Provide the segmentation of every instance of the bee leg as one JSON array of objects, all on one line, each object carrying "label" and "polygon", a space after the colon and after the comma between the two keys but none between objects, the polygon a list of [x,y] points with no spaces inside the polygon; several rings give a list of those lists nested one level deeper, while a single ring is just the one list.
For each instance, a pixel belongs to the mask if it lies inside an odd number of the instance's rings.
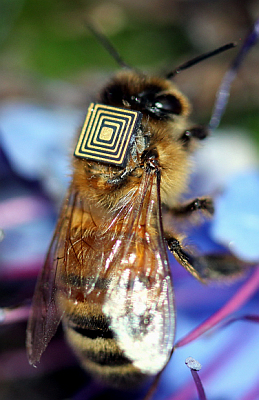
[{"label": "bee leg", "polygon": [[197,279],[203,282],[211,280],[225,280],[241,277],[248,268],[255,266],[253,264],[242,261],[230,254],[208,254],[201,256],[192,255],[184,250],[178,240],[174,238],[168,238],[167,241],[168,247],[171,252],[179,263]]},{"label": "bee leg", "polygon": [[195,257],[190,254],[183,249],[179,241],[175,238],[171,237],[166,239],[169,250],[174,256],[177,261],[189,272],[197,279],[203,282],[205,277],[203,272],[203,268],[197,268],[196,264],[196,260]]},{"label": "bee leg", "polygon": [[187,217],[191,215],[194,212],[199,210],[204,212],[211,217],[214,213],[214,206],[212,198],[208,197],[204,197],[202,198],[196,198],[190,202],[183,204],[180,205],[170,210],[176,217]]},{"label": "bee leg", "polygon": [[203,256],[197,257],[195,267],[200,266],[202,266],[203,272],[203,277],[207,280],[223,280],[226,282],[229,280],[242,277],[250,268],[255,266],[255,264],[243,261],[237,258],[231,254],[217,253],[219,254],[207,254]]}]

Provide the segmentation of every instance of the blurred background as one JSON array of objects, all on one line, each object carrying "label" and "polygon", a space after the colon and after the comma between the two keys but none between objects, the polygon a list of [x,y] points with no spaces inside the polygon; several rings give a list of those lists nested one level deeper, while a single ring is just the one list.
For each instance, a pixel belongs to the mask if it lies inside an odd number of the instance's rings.
[{"label": "blurred background", "polygon": [[[58,210],[68,184],[74,135],[82,123],[88,105],[96,93],[119,68],[114,60],[86,28],[86,20],[91,19],[101,31],[107,35],[125,62],[148,73],[162,73],[170,71],[189,59],[232,41],[237,42],[238,47],[203,62],[181,73],[174,79],[178,86],[189,98],[193,106],[192,119],[196,122],[206,124],[210,118],[217,90],[224,75],[259,15],[259,1],[151,0],[84,1],[76,0],[0,0],[0,268],[0,306],[7,307],[22,303],[31,298],[37,274],[43,263],[56,221]],[[258,171],[259,127],[259,43],[248,54],[231,89],[229,104],[219,128],[196,155],[189,196],[213,194],[216,198],[216,214],[214,220],[190,231],[190,241],[201,251],[214,251],[226,247],[243,260],[255,262],[259,260],[259,175]],[[259,359],[258,354],[259,328],[256,324],[236,322],[225,329],[200,339],[176,352],[162,377],[155,399],[187,400],[197,398],[190,372],[184,364],[185,357],[192,355],[204,365],[201,376],[209,400],[255,400],[259,398]],[[116,398],[142,399],[144,391],[121,393],[96,386],[78,366],[77,362],[63,341],[61,330],[50,345],[37,370],[28,365],[25,350],[26,311],[23,322],[3,324],[0,328],[0,400],[44,399],[103,399]],[[244,281],[240,280],[232,285],[214,285],[205,288],[191,277],[171,258],[176,297],[178,339],[191,330],[220,307],[237,291]],[[240,315],[258,312],[258,294],[240,311]]]}]

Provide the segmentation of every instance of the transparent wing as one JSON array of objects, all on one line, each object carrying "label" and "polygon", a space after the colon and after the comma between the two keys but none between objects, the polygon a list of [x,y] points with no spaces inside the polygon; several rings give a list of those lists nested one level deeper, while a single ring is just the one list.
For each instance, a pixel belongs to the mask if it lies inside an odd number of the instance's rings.
[{"label": "transparent wing", "polygon": [[61,267],[64,262],[64,242],[64,232],[67,232],[70,224],[76,199],[76,195],[71,186],[68,192],[68,195],[63,205],[62,209],[53,237],[45,262],[44,266],[38,279],[33,298],[30,317],[28,322],[26,343],[29,362],[34,365],[39,362],[41,356],[51,339],[55,333],[63,315],[62,311],[57,307],[56,300],[56,295],[60,281]]},{"label": "transparent wing", "polygon": [[[172,287],[166,251],[163,238],[161,213],[159,179],[155,171],[144,171],[141,182],[137,189],[122,197],[120,204],[116,206],[116,210],[105,211],[93,202],[83,201],[71,186],[60,216],[45,264],[37,284],[27,331],[27,346],[29,361],[33,364],[37,363],[55,332],[68,304],[70,308],[88,302],[99,304],[116,336],[119,345],[129,359],[144,373],[156,374],[164,367],[169,359],[173,345],[175,320]],[[63,298],[63,307],[57,304]]]},{"label": "transparent wing", "polygon": [[173,346],[175,326],[175,318],[172,286],[167,255],[163,238],[160,197],[160,184],[159,177],[155,171],[144,171],[141,184],[133,200],[129,203],[124,211],[123,222],[114,245],[114,250],[111,264],[108,268],[112,267],[114,277],[111,281],[103,308],[104,313],[110,322],[110,327],[115,333],[119,346],[127,357],[132,360],[133,364],[144,373],[153,375],[158,373],[167,363],[170,357]]}]

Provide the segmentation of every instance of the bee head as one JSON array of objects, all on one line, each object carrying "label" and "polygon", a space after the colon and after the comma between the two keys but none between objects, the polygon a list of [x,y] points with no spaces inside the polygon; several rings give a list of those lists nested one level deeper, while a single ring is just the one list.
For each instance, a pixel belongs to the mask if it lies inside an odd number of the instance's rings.
[{"label": "bee head", "polygon": [[176,88],[169,80],[159,78],[145,75],[134,71],[123,71],[115,76],[111,83],[106,86],[102,92],[100,98],[100,102],[105,104],[119,107],[130,108],[139,111],[150,120],[165,122],[173,119],[178,116],[182,116],[186,117],[189,113],[189,105],[188,101]]},{"label": "bee head", "polygon": [[185,150],[192,150],[194,142],[202,140],[208,136],[208,130],[202,126],[192,126],[188,121],[188,117],[190,113],[190,106],[187,99],[169,79],[145,75],[131,70],[126,70],[116,75],[112,81],[102,90],[99,100],[102,104],[140,111],[143,115],[143,121],[148,123],[150,127],[154,126],[155,130],[160,126],[164,128],[170,124],[170,128],[176,132],[174,136],[182,145]]}]

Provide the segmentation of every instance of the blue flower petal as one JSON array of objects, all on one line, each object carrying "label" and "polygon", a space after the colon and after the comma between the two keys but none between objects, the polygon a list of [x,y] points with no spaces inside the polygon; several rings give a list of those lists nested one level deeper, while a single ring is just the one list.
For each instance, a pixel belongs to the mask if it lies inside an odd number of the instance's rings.
[{"label": "blue flower petal", "polygon": [[57,193],[68,184],[69,162],[69,157],[71,153],[72,139],[82,120],[82,113],[74,109],[56,108],[52,110],[45,108],[41,106],[24,103],[11,103],[2,106],[0,110],[0,117],[1,139],[3,149],[17,174],[26,178],[26,179],[41,180],[48,191],[53,191]]},{"label": "blue flower petal", "polygon": [[255,262],[259,260],[259,171],[248,171],[240,174],[231,179],[223,193],[215,202],[216,210],[215,216],[211,228],[211,234],[214,240],[228,247],[237,257],[251,262]]}]

